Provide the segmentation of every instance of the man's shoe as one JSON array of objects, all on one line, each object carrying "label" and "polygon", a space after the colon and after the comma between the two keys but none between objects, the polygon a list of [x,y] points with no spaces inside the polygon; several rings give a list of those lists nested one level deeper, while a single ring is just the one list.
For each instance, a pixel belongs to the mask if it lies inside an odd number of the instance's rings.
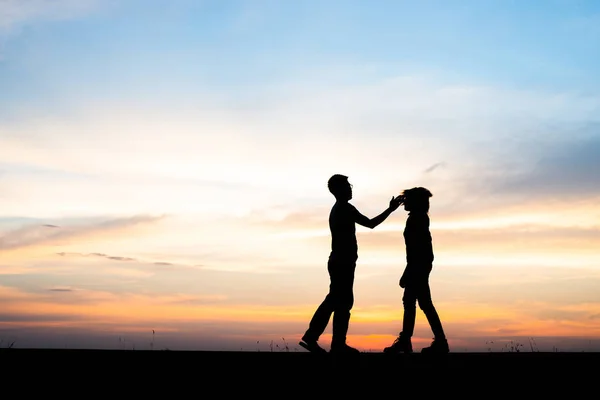
[{"label": "man's shoe", "polygon": [[432,343],[429,347],[426,347],[421,350],[421,353],[430,354],[445,354],[449,353],[449,347],[446,339],[434,339]]},{"label": "man's shoe", "polygon": [[307,340],[303,338],[299,343],[299,345],[303,347],[310,352],[315,353],[325,354],[328,352],[318,344],[317,341],[309,340]]},{"label": "man's shoe", "polygon": [[403,337],[401,333],[395,340],[391,346],[384,348],[383,352],[387,354],[411,353],[413,352],[411,340],[410,338]]},{"label": "man's shoe", "polygon": [[348,345],[344,343],[345,344],[337,345],[332,344],[330,351],[330,353],[335,354],[360,354],[359,350]]}]

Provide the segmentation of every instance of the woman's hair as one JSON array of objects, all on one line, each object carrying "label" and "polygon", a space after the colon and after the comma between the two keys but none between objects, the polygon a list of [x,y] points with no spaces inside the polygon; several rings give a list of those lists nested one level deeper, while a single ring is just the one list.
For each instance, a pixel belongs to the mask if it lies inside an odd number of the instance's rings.
[{"label": "woman's hair", "polygon": [[433,196],[431,192],[427,189],[423,187],[412,187],[414,188],[404,190],[401,195],[404,203],[410,203],[412,209],[416,211],[416,210],[427,211],[429,210],[429,198]]}]

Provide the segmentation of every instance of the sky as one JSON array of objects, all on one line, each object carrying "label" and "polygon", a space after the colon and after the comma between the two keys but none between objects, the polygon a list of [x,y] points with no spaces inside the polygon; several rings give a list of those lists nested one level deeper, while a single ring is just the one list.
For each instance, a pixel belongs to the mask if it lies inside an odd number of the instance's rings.
[{"label": "sky", "polygon": [[[328,215],[334,200],[326,184],[332,174],[346,174],[354,187],[353,205],[370,218],[378,215],[404,189],[421,185],[432,191],[430,214],[435,260],[429,283],[452,351],[600,351],[600,73],[600,2],[576,0],[506,1],[205,0],[0,0],[0,347],[279,351],[305,351],[297,345],[314,311],[328,291],[327,259],[330,249]],[[364,351],[380,351],[397,337],[402,321],[402,290],[397,284],[406,263],[402,233],[407,215],[401,207],[374,230],[357,226],[359,250],[348,343]],[[416,350],[431,343],[432,333],[419,309],[413,345]],[[319,341],[328,349],[331,325]]]}]

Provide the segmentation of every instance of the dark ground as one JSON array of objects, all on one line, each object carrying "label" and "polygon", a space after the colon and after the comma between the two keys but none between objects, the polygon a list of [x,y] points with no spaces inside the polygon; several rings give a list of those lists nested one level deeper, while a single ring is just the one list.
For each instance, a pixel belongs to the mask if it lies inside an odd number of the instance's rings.
[{"label": "dark ground", "polygon": [[90,392],[105,391],[164,398],[166,389],[169,398],[181,398],[177,391],[191,397],[205,398],[208,390],[220,394],[207,396],[213,398],[243,392],[244,396],[256,395],[264,397],[307,397],[299,393],[318,390],[316,398],[328,397],[325,392],[339,386],[344,392],[334,397],[373,397],[375,392],[394,393],[422,391],[431,394],[443,391],[460,395],[474,394],[487,397],[504,392],[513,393],[516,398],[533,395],[549,394],[553,397],[586,393],[586,397],[598,398],[598,385],[600,381],[600,353],[545,353],[541,352],[485,353],[453,353],[443,356],[428,356],[417,353],[409,355],[388,356],[381,353],[364,353],[354,356],[317,355],[305,352],[231,352],[144,350],[88,350],[16,349],[0,349],[0,380],[5,388],[18,387],[33,394],[38,392],[50,397],[69,397],[68,394],[80,393],[79,397],[88,397]]}]

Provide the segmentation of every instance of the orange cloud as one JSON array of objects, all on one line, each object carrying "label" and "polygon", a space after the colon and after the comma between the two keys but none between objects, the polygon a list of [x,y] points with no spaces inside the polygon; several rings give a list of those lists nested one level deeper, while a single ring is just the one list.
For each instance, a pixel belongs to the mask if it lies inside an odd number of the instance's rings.
[{"label": "orange cloud", "polygon": [[[293,306],[269,306],[258,304],[228,304],[226,295],[158,295],[124,294],[72,289],[43,294],[25,293],[14,288],[0,287],[0,302],[3,306],[1,327],[89,327],[136,332],[146,330],[148,326],[160,325],[162,330],[175,331],[189,323],[220,325],[226,334],[226,324],[245,324],[276,332],[280,330],[285,331],[292,341],[294,337],[286,326],[295,326],[299,335],[307,325],[316,304],[297,304]],[[575,319],[545,319],[540,311],[550,306],[543,303],[535,303],[525,307],[492,303],[486,304],[447,301],[436,303],[449,338],[471,338],[479,340],[485,337],[506,337],[531,336],[535,337],[600,336],[600,318],[591,318],[600,313],[600,303],[583,303],[561,308],[574,313]],[[360,349],[379,349],[390,344],[401,327],[402,309],[400,303],[396,306],[356,307],[352,315],[349,340]],[[424,345],[430,340],[427,322],[420,310],[417,316],[417,329],[414,342],[416,346]],[[326,343],[329,333],[325,333],[322,340]]]}]

